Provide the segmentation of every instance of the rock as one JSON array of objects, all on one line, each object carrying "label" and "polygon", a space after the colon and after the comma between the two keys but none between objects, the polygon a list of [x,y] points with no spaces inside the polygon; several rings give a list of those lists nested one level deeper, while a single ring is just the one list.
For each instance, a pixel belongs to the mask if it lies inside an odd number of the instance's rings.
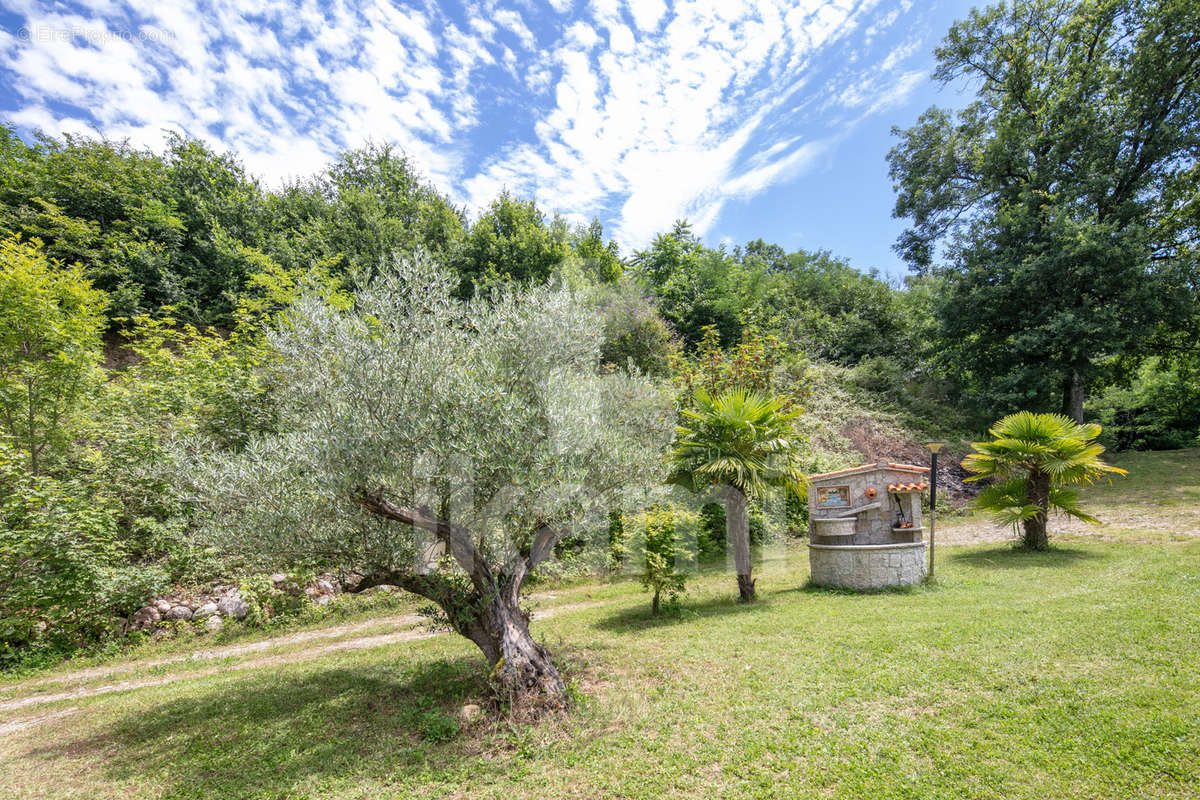
[{"label": "rock", "polygon": [[205,622],[205,629],[210,633],[215,633],[222,630],[224,623],[222,617],[215,615],[211,615]]},{"label": "rock", "polygon": [[169,601],[163,598],[161,598],[154,601],[153,605],[158,610],[160,614],[165,614],[171,609],[173,604]]},{"label": "rock", "polygon": [[240,620],[245,618],[250,610],[250,606],[241,596],[239,591],[235,590],[221,597],[217,604],[217,609],[220,614]]},{"label": "rock", "polygon": [[287,582],[287,574],[278,573],[270,576],[269,579],[272,583],[278,585]]},{"label": "rock", "polygon": [[466,704],[459,710],[459,718],[464,724],[469,724],[479,719],[482,714],[482,710],[480,706],[476,704]]},{"label": "rock", "polygon": [[165,615],[165,619],[170,620],[186,620],[192,618],[193,614],[191,609],[184,605],[175,605]]},{"label": "rock", "polygon": [[324,606],[328,604],[333,601],[333,596],[328,594],[323,594],[317,596],[314,600],[315,603],[320,606]]},{"label": "rock", "polygon": [[214,602],[210,601],[198,607],[194,612],[192,617],[195,619],[206,619],[219,613],[218,605]]},{"label": "rock", "polygon": [[316,582],[317,589],[326,594],[333,594],[335,591],[334,585],[328,580],[322,579]]},{"label": "rock", "polygon": [[152,627],[161,620],[161,615],[158,609],[154,606],[145,606],[134,613],[131,619],[131,625],[134,630],[139,630]]}]

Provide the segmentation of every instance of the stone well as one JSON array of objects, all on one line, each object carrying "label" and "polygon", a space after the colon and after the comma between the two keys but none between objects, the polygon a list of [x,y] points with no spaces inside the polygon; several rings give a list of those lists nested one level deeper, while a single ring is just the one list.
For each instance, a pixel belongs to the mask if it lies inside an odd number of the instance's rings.
[{"label": "stone well", "polygon": [[926,575],[924,532],[921,503],[922,496],[927,487],[928,467],[881,461],[873,464],[811,476],[809,488],[810,542],[809,547],[811,582],[816,585],[868,590],[919,583]]}]

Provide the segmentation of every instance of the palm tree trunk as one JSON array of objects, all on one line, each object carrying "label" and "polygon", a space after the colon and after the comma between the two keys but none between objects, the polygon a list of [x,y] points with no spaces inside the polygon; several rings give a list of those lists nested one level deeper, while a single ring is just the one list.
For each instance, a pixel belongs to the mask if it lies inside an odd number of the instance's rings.
[{"label": "palm tree trunk", "polygon": [[745,603],[755,600],[755,588],[752,573],[747,506],[747,499],[744,493],[735,487],[725,487],[725,503],[727,536],[733,553],[739,588],[739,599]]},{"label": "palm tree trunk", "polygon": [[1023,539],[1026,547],[1035,550],[1048,550],[1047,522],[1049,502],[1050,476],[1038,470],[1032,470],[1029,475],[1028,482],[1028,498],[1030,503],[1037,506],[1039,510],[1035,516],[1023,521],[1024,534]]}]

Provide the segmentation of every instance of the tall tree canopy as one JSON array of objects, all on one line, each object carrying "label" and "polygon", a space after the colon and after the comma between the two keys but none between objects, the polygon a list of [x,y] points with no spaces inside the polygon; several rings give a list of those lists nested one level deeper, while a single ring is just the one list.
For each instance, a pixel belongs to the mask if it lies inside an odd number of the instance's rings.
[{"label": "tall tree canopy", "polygon": [[471,227],[459,255],[457,267],[464,281],[463,291],[469,293],[473,284],[483,286],[512,281],[524,284],[537,284],[546,281],[570,254],[568,227],[561,218],[555,217],[548,221],[532,200],[521,200],[505,191],[496,199]]},{"label": "tall tree canopy", "polygon": [[198,141],[170,135],[163,155],[135,149],[126,143],[67,136],[60,140],[43,136],[28,145],[8,129],[0,128],[0,155],[5,175],[0,181],[0,233],[43,240],[48,255],[67,264],[78,263],[95,286],[109,294],[112,316],[132,316],[174,305],[182,315],[204,322],[226,321],[233,310],[235,296],[249,273],[257,270],[267,222],[261,189],[232,156],[215,153]]},{"label": "tall tree canopy", "polygon": [[423,248],[441,260],[449,257],[461,246],[464,235],[463,215],[423,177],[409,158],[398,147],[388,144],[369,143],[358,149],[342,153],[327,169],[312,178],[300,180],[267,197],[272,217],[270,254],[286,269],[302,270],[317,260],[335,272],[376,271],[396,253]]},{"label": "tall tree canopy", "polygon": [[1196,303],[1197,184],[1200,134],[1200,3],[1194,0],[1029,0],[975,11],[953,27],[937,53],[936,77],[945,82],[963,79],[977,88],[977,99],[957,114],[933,107],[927,111],[888,156],[898,195],[894,213],[911,221],[896,247],[917,270],[941,273],[947,280],[937,308],[946,365],[998,408],[1054,407],[1057,394],[1064,410],[1080,420],[1085,388],[1115,364],[1136,360],[1153,347],[1158,324],[1172,330]]}]

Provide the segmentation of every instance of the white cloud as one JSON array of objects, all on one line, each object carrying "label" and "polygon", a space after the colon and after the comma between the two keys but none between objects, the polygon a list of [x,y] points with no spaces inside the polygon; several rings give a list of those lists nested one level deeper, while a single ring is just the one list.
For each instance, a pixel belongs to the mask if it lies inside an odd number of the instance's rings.
[{"label": "white cloud", "polygon": [[904,101],[925,76],[911,61],[926,42],[910,37],[880,54],[869,44],[903,23],[908,1],[864,0],[675,0],[550,0],[545,4],[469,0],[461,17],[434,5],[355,0],[332,5],[321,0],[265,0],[252,6],[233,0],[108,0],[77,11],[13,6],[30,34],[26,41],[0,31],[0,69],[18,105],[3,116],[8,123],[55,133],[99,131],[153,147],[166,129],[186,132],[240,155],[250,169],[272,180],[314,172],[339,151],[372,140],[396,142],[454,199],[479,209],[504,187],[534,198],[547,210],[606,219],[625,249],[637,246],[685,215],[702,234],[712,227],[728,201],[749,198],[812,167],[856,121]]},{"label": "white cloud", "polygon": [[[231,2],[142,2],[96,8],[94,15],[25,9],[27,41],[0,47],[0,68],[11,74],[23,108],[5,116],[13,123],[59,133],[79,129],[79,117],[89,115],[102,133],[160,145],[162,129],[182,131],[239,154],[250,168],[272,179],[313,172],[343,148],[357,146],[370,137],[398,142],[443,183],[460,171],[459,156],[450,144],[455,131],[474,124],[475,106],[470,84],[471,72],[489,61],[473,37],[464,48],[457,27],[418,11],[373,1],[351,8],[309,0],[296,4],[276,0],[244,9]],[[79,111],[52,112],[65,103]]]},{"label": "white cloud", "polygon": [[577,21],[570,26],[566,31],[564,35],[564,44],[573,45],[585,50],[589,50],[599,42],[600,37],[592,27],[582,22]]},{"label": "white cloud", "polygon": [[635,42],[632,31],[626,25],[620,24],[616,24],[609,28],[609,35],[610,47],[614,52],[621,53],[627,53],[633,49]]},{"label": "white cloud", "polygon": [[[707,232],[728,200],[749,198],[808,169],[847,132],[833,129],[816,138],[796,136],[785,122],[813,101],[798,99],[796,92],[810,81],[810,63],[855,32],[876,2],[760,2],[755,4],[679,2],[668,19],[663,9],[631,1],[627,17],[615,0],[591,0],[595,27],[608,30],[611,48],[592,60],[577,47],[562,47],[556,55],[562,70],[553,107],[543,114],[535,140],[505,147],[464,185],[473,206],[483,203],[501,185],[535,197],[544,207],[588,215],[609,213],[624,248],[641,246],[678,217],[688,216],[699,233]],[[911,90],[909,77],[899,81],[876,66],[874,78],[853,85],[863,98],[834,84],[820,87],[817,94],[833,107],[874,111],[876,106]],[[642,35],[636,37],[625,21],[631,19]],[[895,54],[888,71],[908,55]]]},{"label": "white cloud", "polygon": [[525,48],[531,50],[536,46],[536,38],[519,13],[511,9],[502,9],[494,12],[493,17],[496,23],[514,33]]},{"label": "white cloud", "polygon": [[629,0],[629,10],[639,30],[643,32],[648,32],[656,30],[667,9],[664,0]]}]

